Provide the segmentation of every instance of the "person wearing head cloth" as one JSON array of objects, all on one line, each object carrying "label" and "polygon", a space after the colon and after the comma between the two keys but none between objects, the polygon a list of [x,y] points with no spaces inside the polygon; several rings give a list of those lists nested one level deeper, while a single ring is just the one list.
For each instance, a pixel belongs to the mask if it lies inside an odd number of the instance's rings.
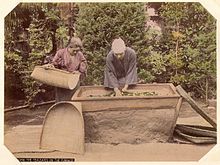
[{"label": "person wearing head cloth", "polygon": [[116,94],[116,96],[122,96],[121,91],[123,92],[127,91],[130,85],[134,85],[137,84],[137,77],[136,58],[136,54],[134,50],[126,46],[124,42],[121,38],[116,38],[112,43],[112,49],[108,54],[106,58],[106,65],[104,73],[104,86],[108,88],[112,88]]},{"label": "person wearing head cloth", "polygon": [[[87,71],[87,61],[82,52],[82,44],[81,39],[77,37],[73,37],[67,47],[59,50],[56,53],[50,65],[46,67],[54,67],[63,70],[73,73],[80,73],[80,79],[82,82],[83,78],[85,78]],[[81,83],[79,81],[79,83],[75,89],[73,90],[72,90],[61,88],[56,87],[55,89],[56,97],[56,102],[70,100],[72,96]]]}]

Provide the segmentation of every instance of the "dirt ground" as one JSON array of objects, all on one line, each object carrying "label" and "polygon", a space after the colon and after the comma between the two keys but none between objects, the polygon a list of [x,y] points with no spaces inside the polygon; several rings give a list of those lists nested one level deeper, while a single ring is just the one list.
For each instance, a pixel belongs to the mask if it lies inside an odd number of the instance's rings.
[{"label": "dirt ground", "polygon": [[[45,151],[39,150],[39,143],[40,135],[44,118],[47,110],[51,105],[47,105],[31,109],[24,109],[10,112],[6,112],[4,118],[5,122],[4,129],[4,142],[7,148],[18,158],[73,158],[77,161],[197,161],[201,159],[215,144],[208,144],[198,145],[192,144],[166,143],[146,143],[133,145],[131,144],[124,144],[112,145],[108,144],[88,143],[85,144],[85,149],[86,151],[84,155],[79,155],[70,153],[55,151]],[[183,102],[179,115],[177,122],[179,124],[189,124],[194,125],[211,126],[202,117],[195,112],[187,102]],[[201,101],[199,103],[210,117],[216,120],[216,109],[212,108],[207,108]]]}]

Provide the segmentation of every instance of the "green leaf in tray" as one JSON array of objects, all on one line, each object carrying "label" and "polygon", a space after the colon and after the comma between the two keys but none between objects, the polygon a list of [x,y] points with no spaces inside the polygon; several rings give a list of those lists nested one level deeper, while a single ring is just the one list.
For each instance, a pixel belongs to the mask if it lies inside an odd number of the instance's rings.
[{"label": "green leaf in tray", "polygon": [[[143,92],[131,92],[125,91],[127,92],[122,92],[122,96],[155,96],[159,94],[155,92],[156,91],[150,92],[147,91]],[[115,92],[110,92],[110,93],[102,95],[90,95],[87,97],[111,97],[115,96]]]}]

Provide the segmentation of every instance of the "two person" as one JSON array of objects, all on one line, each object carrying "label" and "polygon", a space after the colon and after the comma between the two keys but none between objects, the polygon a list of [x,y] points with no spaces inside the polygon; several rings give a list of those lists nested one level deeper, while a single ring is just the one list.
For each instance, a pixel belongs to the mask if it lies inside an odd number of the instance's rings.
[{"label": "two person", "polygon": [[[112,50],[108,54],[106,60],[106,65],[104,75],[104,85],[105,87],[113,89],[117,97],[122,95],[121,91],[124,92],[128,90],[129,86],[137,84],[137,77],[136,58],[136,54],[134,50],[126,46],[124,42],[121,38],[118,38],[113,41],[112,46]],[[53,59],[51,63],[45,67],[54,67],[74,73],[81,73],[81,80],[86,77],[87,67],[87,62],[81,50],[82,48],[82,43],[80,39],[76,37],[71,39],[70,43],[66,48],[58,50]],[[73,90],[61,88],[56,88],[56,101],[70,100],[75,91],[76,91],[77,87]]]}]

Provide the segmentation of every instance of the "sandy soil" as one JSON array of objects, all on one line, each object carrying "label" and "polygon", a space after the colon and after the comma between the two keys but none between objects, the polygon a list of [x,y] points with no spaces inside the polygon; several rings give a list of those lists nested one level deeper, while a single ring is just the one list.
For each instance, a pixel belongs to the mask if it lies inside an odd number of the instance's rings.
[{"label": "sandy soil", "polygon": [[[41,131],[43,121],[45,114],[47,110],[50,105],[32,110],[28,109],[10,112],[5,113],[5,137],[4,142],[7,148],[18,158],[48,158],[46,157],[55,158],[75,158],[76,161],[196,161],[202,158],[215,144],[205,145],[184,144],[170,143],[152,143],[134,144],[136,145],[128,144],[122,144],[114,145],[104,144],[90,143],[86,143],[85,146],[86,151],[84,155],[78,155],[70,153],[54,151],[47,151],[39,150],[39,138]],[[177,123],[186,124],[198,125],[211,126],[206,121],[195,112],[193,110],[187,102],[183,102],[177,122]],[[211,110],[205,107],[203,107],[207,114],[216,120],[216,110]]]}]

